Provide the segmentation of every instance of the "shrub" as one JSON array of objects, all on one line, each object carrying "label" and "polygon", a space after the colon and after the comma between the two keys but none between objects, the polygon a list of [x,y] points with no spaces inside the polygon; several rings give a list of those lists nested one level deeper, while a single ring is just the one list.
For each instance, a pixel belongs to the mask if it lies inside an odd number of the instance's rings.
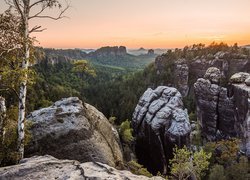
[{"label": "shrub", "polygon": [[119,133],[121,138],[123,142],[128,143],[132,142],[134,139],[133,134],[132,136],[133,129],[131,128],[131,124],[129,120],[127,120],[123,122],[122,123],[119,128]]},{"label": "shrub", "polygon": [[192,153],[185,147],[180,149],[176,148],[174,150],[174,157],[171,161],[170,159],[171,170],[170,172],[173,179],[187,179],[190,177],[197,179],[201,179],[205,175],[205,171],[208,169],[209,165],[209,160],[211,156],[211,153],[206,153],[202,148],[199,152]]},{"label": "shrub", "polygon": [[152,177],[153,175],[149,172],[148,171],[148,170],[138,163],[136,161],[132,160],[133,161],[128,162],[128,168],[133,174],[146,176],[148,177]]},{"label": "shrub", "polygon": [[226,177],[224,173],[224,167],[221,165],[216,164],[216,165],[213,166],[210,172],[208,180],[226,180]]}]

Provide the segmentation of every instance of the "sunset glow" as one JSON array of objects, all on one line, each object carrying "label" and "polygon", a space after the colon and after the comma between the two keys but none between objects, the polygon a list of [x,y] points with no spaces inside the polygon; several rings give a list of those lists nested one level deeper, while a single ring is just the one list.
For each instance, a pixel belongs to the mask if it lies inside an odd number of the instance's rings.
[{"label": "sunset glow", "polygon": [[[71,18],[58,21],[46,20],[42,19],[32,23],[33,25],[38,24],[48,29],[42,33],[33,34],[35,35],[41,46],[59,48],[95,48],[103,46],[123,45],[132,48],[137,48],[141,47],[150,48],[166,48],[181,47],[195,43],[203,43],[208,44],[214,41],[222,41],[231,44],[237,42],[241,45],[250,44],[250,0],[148,0],[71,0],[71,4],[72,8],[65,14]],[[6,8],[2,0],[0,9],[2,13]]]}]

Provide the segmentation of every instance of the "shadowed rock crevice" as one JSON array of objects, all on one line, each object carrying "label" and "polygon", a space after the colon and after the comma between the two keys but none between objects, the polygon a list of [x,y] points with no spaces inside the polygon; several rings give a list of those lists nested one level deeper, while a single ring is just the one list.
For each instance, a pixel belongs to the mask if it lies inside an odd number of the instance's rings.
[{"label": "shadowed rock crevice", "polygon": [[172,158],[173,147],[177,145],[181,146],[189,144],[189,136],[191,129],[187,112],[183,107],[182,97],[180,93],[174,88],[164,86],[160,86],[154,90],[149,88],[143,95],[140,99],[133,115],[132,123],[136,139],[135,148],[136,153],[139,163],[143,164],[148,170],[154,174],[157,174],[157,172],[166,173],[169,159]]}]

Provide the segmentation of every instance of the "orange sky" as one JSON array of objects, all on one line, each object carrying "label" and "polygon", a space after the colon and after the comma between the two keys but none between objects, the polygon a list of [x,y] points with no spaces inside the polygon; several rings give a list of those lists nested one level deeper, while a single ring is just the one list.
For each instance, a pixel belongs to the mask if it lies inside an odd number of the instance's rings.
[{"label": "orange sky", "polygon": [[[32,24],[39,24],[48,29],[42,33],[34,34],[39,41],[41,46],[59,48],[95,48],[103,46],[123,45],[132,48],[137,48],[141,47],[150,48],[166,48],[181,47],[195,43],[210,43],[213,41],[223,41],[230,44],[237,42],[241,45],[250,44],[250,0],[71,0],[71,4],[72,8],[65,14],[71,18],[58,21],[48,20],[34,20]],[[4,1],[1,0],[0,5],[1,13],[4,9]]]}]

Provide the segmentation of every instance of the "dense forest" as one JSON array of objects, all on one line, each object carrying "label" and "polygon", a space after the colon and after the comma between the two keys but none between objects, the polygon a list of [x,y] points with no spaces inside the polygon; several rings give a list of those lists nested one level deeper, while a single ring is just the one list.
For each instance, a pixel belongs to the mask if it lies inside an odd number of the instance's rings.
[{"label": "dense forest", "polygon": [[[46,54],[46,51],[39,61],[32,68],[32,80],[29,84],[28,88],[27,105],[28,113],[40,108],[50,106],[56,101],[62,98],[76,96],[85,102],[92,104],[99,110],[105,114],[116,126],[121,128],[119,132],[124,146],[130,147],[133,140],[130,122],[132,115],[140,97],[147,88],[155,88],[160,85],[164,85],[175,86],[174,65],[177,60],[184,58],[191,62],[200,57],[211,57],[219,52],[227,52],[228,59],[234,59],[237,54],[240,54],[249,57],[250,54],[248,49],[238,47],[237,45],[229,46],[223,43],[219,44],[214,43],[206,47],[201,44],[195,45],[181,49],[170,50],[160,56],[165,58],[163,74],[157,73],[157,68],[155,62],[149,63],[145,69],[141,70],[134,67],[128,68],[126,65],[117,63],[111,64],[91,62],[91,60],[73,59],[67,55],[53,54]],[[199,176],[205,176],[210,179],[222,178],[235,178],[235,174],[241,171],[246,171],[247,162],[244,156],[234,156],[238,149],[238,140],[233,139],[229,141],[220,141],[216,143],[209,143],[204,148],[207,153],[212,153],[206,155],[201,151],[195,155],[204,158],[204,162],[210,158],[210,175],[207,173],[199,174]],[[9,129],[15,128],[14,122],[16,117],[12,114],[18,109],[13,105],[16,100],[13,92],[9,91],[4,94],[7,100],[8,113],[8,117],[10,124]],[[188,159],[192,153],[186,149],[175,150],[176,157],[172,161],[172,166],[178,169],[182,161],[189,161]],[[185,106],[188,109],[190,121],[196,121],[196,115],[195,102],[193,96],[187,96],[183,98]],[[153,176],[148,171],[138,172],[143,167],[135,162],[128,162],[132,172],[149,176]],[[229,152],[221,155],[216,154],[215,149],[219,148],[228,148]],[[193,145],[200,145],[201,141],[200,137],[196,137],[192,142]],[[14,142],[10,140],[7,148],[14,149]],[[29,142],[29,132],[27,131],[26,141]],[[15,138],[16,134],[10,133],[9,135]],[[13,158],[14,154],[9,154],[9,158]],[[207,172],[208,165],[204,165]],[[244,179],[245,175],[239,178]],[[191,82],[196,81],[192,78]]]},{"label": "dense forest", "polygon": [[[157,72],[156,66],[154,62],[150,63],[144,70],[136,69],[136,67],[126,68],[123,64],[117,65],[117,63],[113,65],[108,65],[104,62],[96,64],[89,61],[88,66],[95,71],[95,75],[86,73],[73,72],[74,64],[72,60],[67,62],[63,61],[55,64],[52,64],[45,59],[33,67],[36,73],[36,79],[34,84],[30,86],[30,95],[28,98],[28,108],[29,112],[42,107],[45,107],[59,99],[64,97],[77,96],[86,102],[95,106],[108,117],[116,116],[118,125],[119,124],[127,119],[131,119],[135,107],[138,102],[139,98],[148,87],[154,88],[160,85],[175,85],[174,68],[174,62],[180,59],[187,59],[191,62],[200,57],[212,58],[217,52],[228,52],[227,56],[228,59],[237,53],[242,55],[249,56],[249,50],[244,48],[239,48],[237,45],[233,46],[229,46],[223,43],[219,44],[214,43],[206,47],[202,43],[181,49],[170,50],[161,56],[166,59],[163,69],[164,69],[163,73],[159,74]],[[188,96],[184,98],[185,106],[191,114],[195,113],[195,104],[193,97]],[[190,80],[190,84],[194,83],[196,80],[195,78]]]}]

